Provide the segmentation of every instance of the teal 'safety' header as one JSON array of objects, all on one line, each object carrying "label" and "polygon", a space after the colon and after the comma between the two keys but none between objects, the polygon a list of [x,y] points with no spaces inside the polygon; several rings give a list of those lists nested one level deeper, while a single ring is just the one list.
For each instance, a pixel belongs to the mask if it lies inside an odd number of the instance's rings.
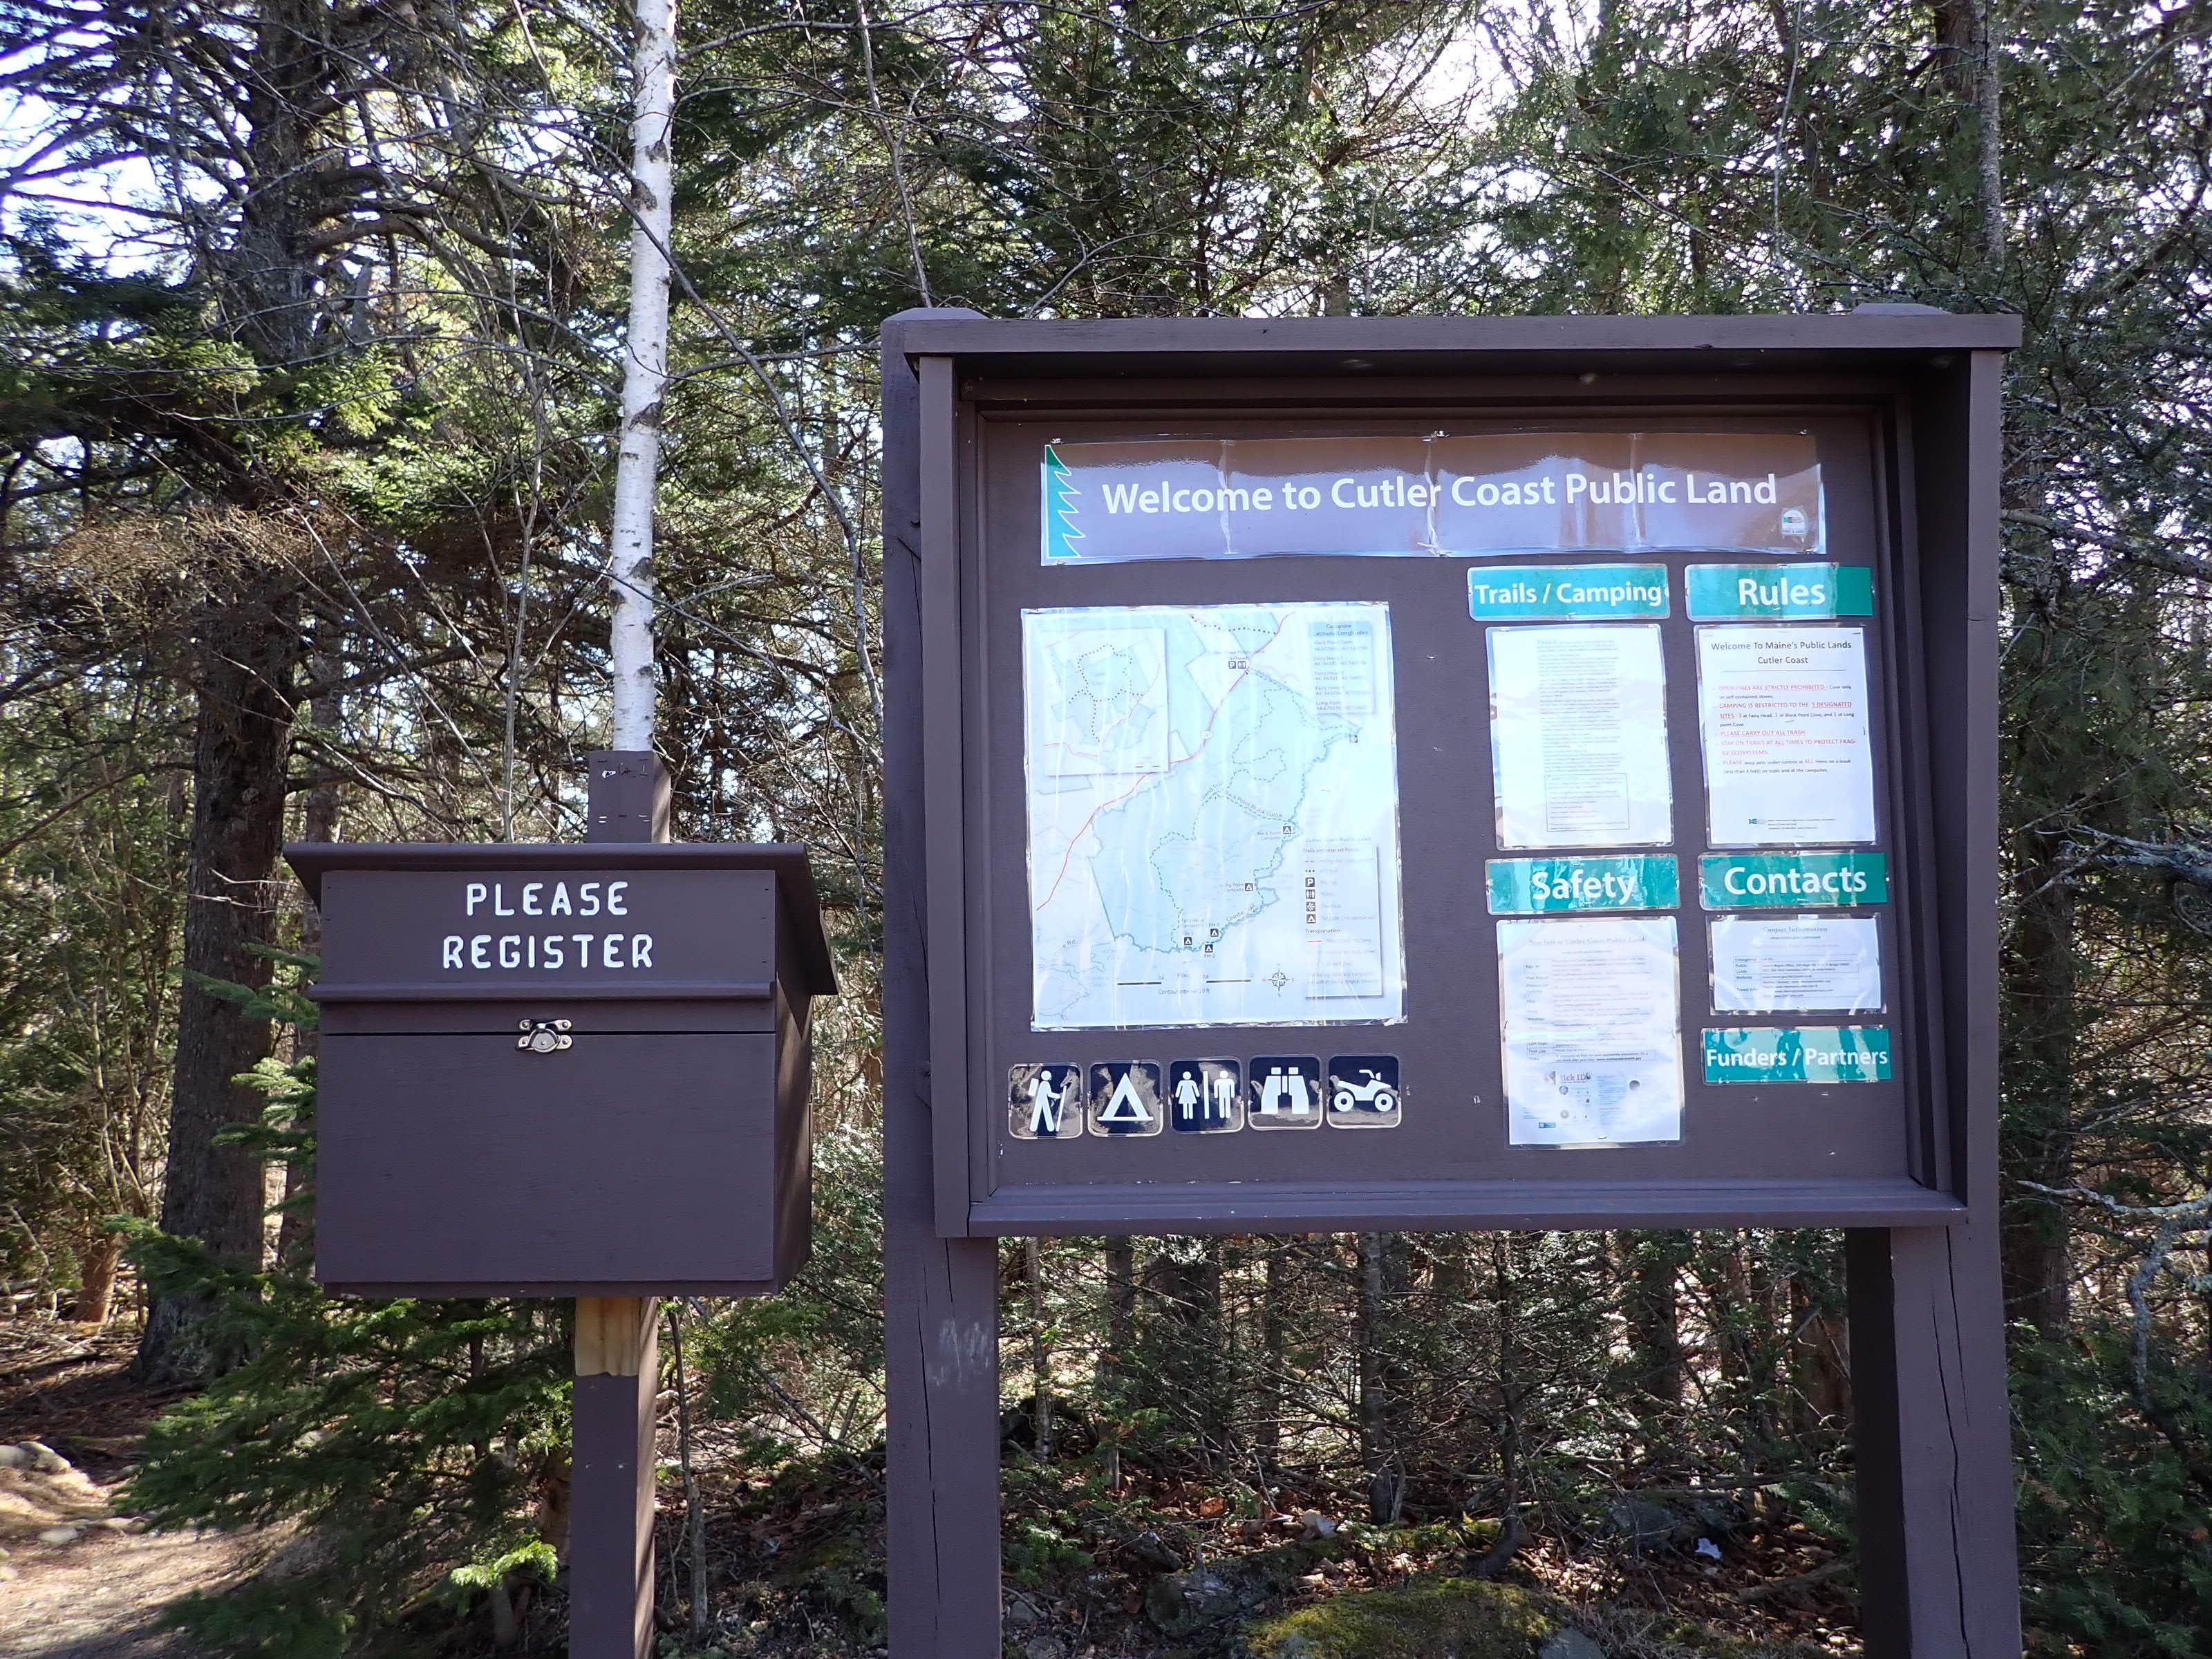
[{"label": "teal 'safety' header", "polygon": [[1488,860],[1487,866],[1488,908],[1492,915],[1540,915],[1566,911],[1602,911],[1674,908],[1680,902],[1678,866],[1673,855],[1631,854],[1588,857],[1546,857]]}]

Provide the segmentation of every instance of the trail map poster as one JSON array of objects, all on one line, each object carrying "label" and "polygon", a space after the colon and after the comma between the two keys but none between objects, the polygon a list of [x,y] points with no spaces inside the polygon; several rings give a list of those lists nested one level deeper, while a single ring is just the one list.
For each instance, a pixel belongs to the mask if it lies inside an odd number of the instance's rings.
[{"label": "trail map poster", "polygon": [[1389,606],[1376,602],[1038,610],[1024,611],[1024,765],[1034,991],[1032,1025],[1041,1030],[1140,1026],[1310,1024],[1400,1020],[1403,997],[1395,720]]}]

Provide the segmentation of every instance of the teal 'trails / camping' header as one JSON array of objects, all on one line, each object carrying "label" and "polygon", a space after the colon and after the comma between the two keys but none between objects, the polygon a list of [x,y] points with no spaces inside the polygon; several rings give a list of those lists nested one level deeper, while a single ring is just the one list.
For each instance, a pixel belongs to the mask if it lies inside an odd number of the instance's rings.
[{"label": "teal 'trails / camping' header", "polygon": [[1048,565],[1288,555],[1477,556],[1579,550],[1686,550],[1813,556],[1826,550],[1820,468],[1810,434],[1784,433],[1534,432],[1451,435],[1123,440],[1050,442],[1043,453],[1042,557]]}]

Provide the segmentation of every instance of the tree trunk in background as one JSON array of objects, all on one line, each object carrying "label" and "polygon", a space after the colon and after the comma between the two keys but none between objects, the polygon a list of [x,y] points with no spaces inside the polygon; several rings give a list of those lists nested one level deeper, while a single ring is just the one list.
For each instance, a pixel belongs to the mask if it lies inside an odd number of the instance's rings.
[{"label": "tree trunk in background", "polygon": [[82,1282],[76,1296],[71,1317],[76,1322],[104,1327],[109,1317],[121,1251],[122,1236],[112,1232],[99,1235],[88,1248],[82,1265]]},{"label": "tree trunk in background", "polygon": [[1763,1473],[1771,1465],[1777,1436],[1779,1359],[1786,1348],[1785,1304],[1772,1263],[1773,1240],[1744,1237],[1739,1259],[1743,1262],[1745,1297],[1744,1346],[1745,1364],[1750,1386],[1745,1455],[1747,1476]]},{"label": "tree trunk in background", "polygon": [[1211,1467],[1229,1467],[1237,1460],[1232,1387],[1240,1372],[1224,1301],[1226,1243],[1219,1235],[1203,1238],[1197,1269],[1194,1329],[1200,1353],[1207,1358],[1194,1370],[1199,1388],[1200,1432]]},{"label": "tree trunk in background", "polygon": [[1805,1278],[1793,1275],[1790,1283],[1790,1299],[1797,1362],[1792,1401],[1794,1425],[1801,1433],[1849,1421],[1852,1408],[1849,1370],[1848,1323],[1842,1310],[1820,1305]]},{"label": "tree trunk in background", "polygon": [[1399,1234],[1364,1233],[1357,1236],[1358,1424],[1361,1464],[1368,1480],[1370,1516],[1381,1524],[1395,1522],[1403,1507],[1405,1479],[1404,1458],[1399,1430],[1403,1414],[1404,1367],[1394,1362],[1389,1340],[1389,1311],[1395,1299],[1403,1297],[1411,1261],[1406,1242]]},{"label": "tree trunk in background", "polygon": [[1100,1392],[1110,1395],[1121,1381],[1133,1339],[1136,1284],[1134,1242],[1127,1238],[1109,1239],[1103,1254],[1107,1283],[1107,1348],[1100,1364]]},{"label": "tree trunk in background", "polygon": [[1672,1231],[1622,1235],[1628,1269],[1624,1310],[1628,1345],[1632,1408],[1637,1418],[1646,1458],[1656,1466],[1670,1467],[1680,1453],[1679,1430],[1684,1389],[1684,1353],[1680,1334],[1678,1276],[1690,1253],[1690,1236]]},{"label": "tree trunk in background", "polygon": [[2002,189],[2000,61],[1993,24],[1993,0],[1936,0],[1934,9],[1937,56],[1948,91],[1969,114],[1966,123],[1972,135],[1974,250],[1992,278],[2002,269],[2007,243]]},{"label": "tree trunk in background", "polygon": [[[261,551],[240,549],[230,570],[216,570],[196,633],[194,793],[175,1061],[161,1224],[165,1231],[200,1240],[218,1255],[258,1269],[262,1255],[265,1173],[258,1158],[213,1144],[222,1128],[259,1116],[261,1097],[233,1080],[270,1053],[270,1025],[194,983],[193,975],[258,988],[268,984],[270,963],[250,947],[271,943],[276,908],[271,890],[283,838],[295,680],[302,650],[294,578]],[[293,371],[313,358],[325,307],[310,233],[324,214],[322,176],[345,160],[324,140],[334,82],[354,71],[325,8],[310,0],[263,0],[252,11],[254,34],[242,172],[245,191],[234,244],[210,252],[224,325],[265,370]],[[167,1298],[150,1304],[138,1362],[148,1375],[189,1376],[227,1362],[187,1336],[198,1310]],[[237,507],[281,515],[300,504],[289,481],[243,457],[216,492]]]},{"label": "tree trunk in background", "polygon": [[[206,990],[193,976],[265,988],[271,964],[251,948],[271,943],[276,909],[270,890],[283,839],[293,683],[300,648],[288,575],[263,576],[248,592],[208,609],[199,643],[200,674],[180,1000],[161,1225],[170,1234],[198,1239],[218,1255],[253,1269],[261,1265],[264,1176],[261,1159],[247,1151],[216,1146],[218,1131],[258,1118],[262,1097],[234,1080],[270,1053],[270,1023]],[[191,1376],[224,1362],[185,1338],[199,1310],[169,1297],[150,1304],[138,1359],[148,1375]]]},{"label": "tree trunk in background", "polygon": [[[2048,847],[2030,848],[2046,855],[2021,864],[2011,949],[2003,967],[2014,1021],[2007,1107],[2007,1173],[2011,1180],[2062,1188],[2071,1182],[2071,1100],[2075,1024],[2074,906],[2069,876],[2054,866]],[[2070,1249],[2066,1213],[2058,1202],[2033,1191],[2019,1194],[2006,1208],[2002,1229],[2003,1266],[2008,1314],[2050,1337],[2064,1329],[2070,1309]]]},{"label": "tree trunk in background", "polygon": [[1285,1259],[1293,1244],[1289,1239],[1277,1238],[1266,1242],[1261,1309],[1261,1356],[1254,1438],[1255,1458],[1262,1484],[1272,1488],[1279,1475],[1282,1419],[1285,1395],[1289,1318],[1286,1306]]},{"label": "tree trunk in background", "polygon": [[1120,1476],[1119,1395],[1133,1338],[1136,1290],[1135,1250],[1131,1238],[1109,1238],[1104,1249],[1108,1319],[1106,1346],[1097,1370],[1099,1398],[1112,1419],[1107,1425],[1108,1440],[1102,1459],[1109,1489],[1118,1489]]},{"label": "tree trunk in background", "polygon": [[[311,1232],[312,1165],[299,1160],[287,1164],[276,1258],[279,1266],[304,1268]],[[320,689],[309,704],[312,726],[331,744],[337,742],[343,717],[343,698],[337,688],[344,670],[342,641],[319,638],[310,664],[311,678]],[[340,797],[336,778],[325,770],[306,792],[301,839],[312,842],[333,842],[340,837]],[[302,901],[300,951],[306,956],[319,957],[322,938],[319,909],[312,901]],[[318,1051],[318,1034],[311,1030],[295,1034],[296,1051],[303,1057],[313,1057]]]},{"label": "tree trunk in background", "polygon": [[1494,1544],[1474,1565],[1476,1577],[1490,1578],[1506,1567],[1519,1547],[1524,1533],[1520,1517],[1522,1497],[1522,1415],[1524,1398],[1521,1364],[1522,1335],[1514,1235],[1498,1233],[1488,1237],[1496,1335],[1492,1423],[1499,1472],[1499,1534]]},{"label": "tree trunk in background", "polygon": [[1158,1316],[1146,1345],[1148,1363],[1143,1382],[1158,1404],[1188,1431],[1202,1464],[1210,1470],[1219,1468],[1227,1450],[1226,1404],[1229,1385],[1223,1350],[1222,1284],[1218,1238],[1164,1238],[1161,1249],[1146,1262],[1144,1282],[1154,1298]]},{"label": "tree trunk in background", "polygon": [[1031,1328],[1031,1359],[1033,1382],[1033,1449],[1036,1461],[1042,1464],[1053,1462],[1053,1399],[1050,1346],[1042,1241],[1033,1237],[1023,1240],[1024,1270],[1028,1279],[1028,1297]]},{"label": "tree trunk in background", "polygon": [[617,750],[647,751],[653,748],[655,704],[653,548],[655,499],[669,334],[672,219],[672,130],[677,58],[674,0],[635,0],[635,84],[630,204],[635,218],[629,241],[630,287],[619,437],[610,532],[609,574],[614,587],[610,635],[611,744]]}]

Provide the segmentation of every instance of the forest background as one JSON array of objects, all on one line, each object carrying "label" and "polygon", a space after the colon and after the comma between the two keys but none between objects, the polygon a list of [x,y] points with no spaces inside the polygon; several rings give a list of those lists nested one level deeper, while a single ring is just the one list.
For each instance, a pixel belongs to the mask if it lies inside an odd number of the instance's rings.
[{"label": "forest background", "polygon": [[[680,19],[675,318],[657,556],[662,734],[683,840],[802,840],[814,848],[846,993],[821,1012],[815,1261],[780,1301],[670,1307],[687,1367],[662,1568],[672,1642],[829,1654],[879,1640],[878,736],[874,336],[882,317],[919,303],[1010,316],[1757,312],[1905,301],[2026,317],[2009,375],[2005,495],[2004,1234],[2027,1613],[2036,1653],[2212,1652],[2212,814],[2207,188],[2212,188],[2212,7],[1996,0],[1344,0],[1212,5],[1175,0],[695,0]],[[625,295],[629,20],[600,0],[0,0],[0,1268],[15,1305],[143,1323],[142,1370],[192,1385],[152,1434],[133,1498],[160,1523],[304,1521],[318,1544],[293,1570],[189,1610],[204,1640],[234,1652],[558,1650],[567,1370],[561,1310],[517,1304],[331,1304],[310,1286],[313,1027],[296,991],[317,927],[276,856],[281,839],[574,839],[584,752],[603,741],[610,586],[605,534]],[[1054,1241],[1006,1247],[1008,1559],[1025,1638],[1113,1653],[1208,1641],[1220,1620],[1193,1566],[1237,1559],[1278,1604],[1428,1569],[1661,1609],[1710,1547],[1788,1566],[1787,1594],[1723,1596],[1766,1638],[1850,1643],[1850,1485],[1838,1237],[1779,1232]],[[1687,1626],[1619,1625],[1619,1652],[1690,1651]]]}]

